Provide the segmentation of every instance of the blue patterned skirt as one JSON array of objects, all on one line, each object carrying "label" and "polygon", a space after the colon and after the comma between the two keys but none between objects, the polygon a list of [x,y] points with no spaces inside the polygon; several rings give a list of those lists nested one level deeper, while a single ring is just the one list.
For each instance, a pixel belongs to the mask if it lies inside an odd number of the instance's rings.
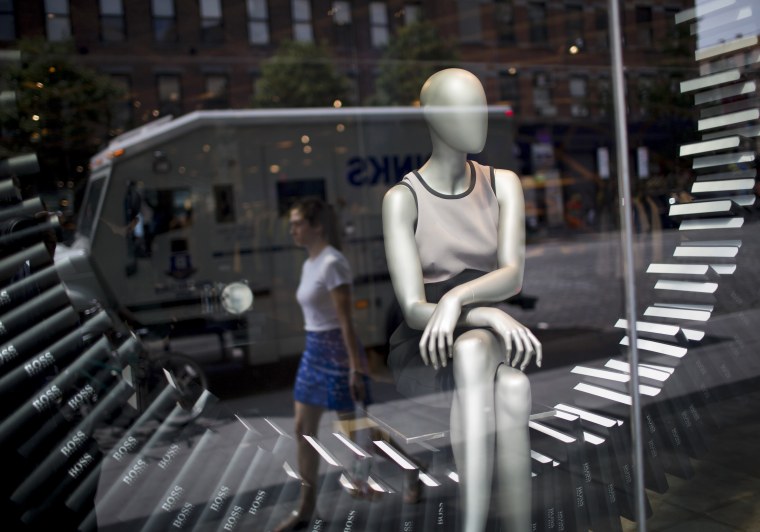
[{"label": "blue patterned skirt", "polygon": [[[351,397],[349,382],[349,357],[345,347],[340,329],[328,330],[330,331],[306,332],[306,345],[299,364],[294,389],[294,399],[299,402],[339,411],[349,411],[354,409],[355,405]],[[370,404],[370,393],[368,377],[362,375],[365,382],[365,404]],[[362,348],[359,353],[364,353]]]}]

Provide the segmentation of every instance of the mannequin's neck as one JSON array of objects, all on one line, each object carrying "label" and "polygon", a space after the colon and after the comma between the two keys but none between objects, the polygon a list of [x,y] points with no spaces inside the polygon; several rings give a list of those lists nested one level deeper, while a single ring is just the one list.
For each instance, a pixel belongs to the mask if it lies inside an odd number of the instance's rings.
[{"label": "mannequin's neck", "polygon": [[462,193],[467,190],[470,184],[470,177],[466,162],[466,153],[456,150],[441,142],[433,142],[433,154],[420,169],[420,173],[428,184],[438,192],[450,195]]}]

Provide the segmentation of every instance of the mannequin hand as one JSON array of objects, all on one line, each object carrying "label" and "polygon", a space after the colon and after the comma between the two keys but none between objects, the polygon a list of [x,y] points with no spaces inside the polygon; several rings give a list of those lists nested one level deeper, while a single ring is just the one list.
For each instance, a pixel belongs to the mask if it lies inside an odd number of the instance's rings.
[{"label": "mannequin hand", "polygon": [[440,299],[423,332],[419,345],[422,358],[426,365],[432,364],[434,368],[438,369],[439,365],[446,367],[447,359],[453,356],[453,334],[461,313],[461,302],[455,297],[447,294]]},{"label": "mannequin hand", "polygon": [[537,367],[541,367],[542,361],[542,345],[529,329],[501,310],[494,308],[482,308],[478,310],[483,313],[488,325],[502,340],[505,346],[507,364],[513,367],[518,367],[522,371],[527,367],[531,359],[535,354]]},{"label": "mannequin hand", "polygon": [[361,374],[356,371],[352,370],[349,373],[349,389],[352,400],[356,403],[363,403],[365,398],[365,384]]}]

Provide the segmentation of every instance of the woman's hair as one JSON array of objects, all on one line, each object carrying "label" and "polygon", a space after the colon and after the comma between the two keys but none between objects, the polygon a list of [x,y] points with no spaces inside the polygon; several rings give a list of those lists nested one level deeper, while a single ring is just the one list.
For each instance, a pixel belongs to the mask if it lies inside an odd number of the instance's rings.
[{"label": "woman's hair", "polygon": [[339,250],[342,248],[337,218],[333,207],[329,204],[318,198],[309,198],[296,201],[292,206],[290,210],[298,210],[311,226],[321,226],[323,229],[324,237],[330,245]]}]

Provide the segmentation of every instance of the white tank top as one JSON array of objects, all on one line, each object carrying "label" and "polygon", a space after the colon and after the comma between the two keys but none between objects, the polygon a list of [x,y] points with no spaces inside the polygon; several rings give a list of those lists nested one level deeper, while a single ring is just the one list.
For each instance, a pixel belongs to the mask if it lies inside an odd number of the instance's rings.
[{"label": "white tank top", "polygon": [[428,283],[448,280],[466,269],[488,272],[495,270],[498,265],[497,255],[499,207],[494,188],[494,172],[492,167],[485,167],[473,161],[468,161],[471,176],[469,188],[460,194],[446,195],[433,190],[417,171],[407,174],[400,183],[410,188],[417,204],[417,217],[415,236],[421,262],[424,282]]}]

